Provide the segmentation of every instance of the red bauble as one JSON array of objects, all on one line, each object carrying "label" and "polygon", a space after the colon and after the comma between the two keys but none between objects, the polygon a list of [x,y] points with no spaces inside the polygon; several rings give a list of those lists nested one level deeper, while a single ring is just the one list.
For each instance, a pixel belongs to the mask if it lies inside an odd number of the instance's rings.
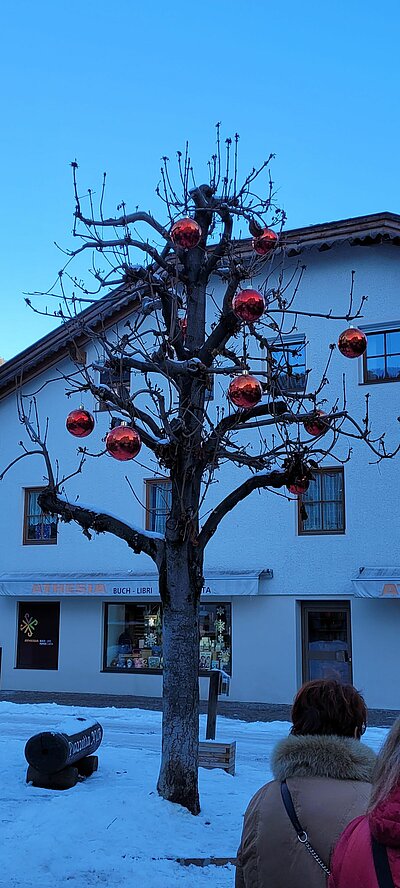
[{"label": "red bauble", "polygon": [[364,353],[367,347],[367,337],[359,328],[350,327],[342,332],[338,341],[338,348],[342,355],[348,358],[358,358]]},{"label": "red bauble", "polygon": [[263,232],[258,236],[253,239],[252,245],[255,252],[259,255],[265,256],[272,252],[275,248],[277,244],[278,237],[276,233],[269,228],[265,228]]},{"label": "red bauble", "polygon": [[179,319],[178,323],[181,330],[182,337],[184,340],[187,334],[187,317],[184,317]]},{"label": "red bauble", "polygon": [[110,430],[106,437],[106,449],[111,456],[120,461],[125,461],[136,457],[140,450],[141,446],[141,440],[137,431],[125,424],[123,424]]},{"label": "red bauble", "polygon": [[230,400],[234,405],[243,409],[249,409],[257,405],[261,399],[262,395],[262,388],[260,383],[255,377],[248,374],[244,374],[234,378],[229,386],[228,392],[228,396]]},{"label": "red bauble", "polygon": [[193,219],[189,217],[184,217],[173,224],[170,235],[174,245],[187,250],[195,248],[199,243],[202,233],[200,225]]},{"label": "red bauble", "polygon": [[306,492],[308,488],[310,483],[309,479],[304,477],[296,478],[293,483],[286,485],[289,492],[295,495],[300,495]]},{"label": "red bauble", "polygon": [[249,288],[239,291],[234,297],[232,303],[232,308],[235,315],[243,321],[248,323],[252,323],[258,320],[263,314],[265,307],[264,298],[258,291]]},{"label": "red bauble", "polygon": [[82,407],[81,407],[70,412],[66,420],[66,427],[69,433],[76,437],[86,437],[93,431],[95,423],[93,415]]},{"label": "red bauble", "polygon": [[325,411],[320,410],[316,410],[315,413],[316,415],[314,419],[311,419],[304,422],[304,428],[307,433],[315,438],[324,434],[328,431],[329,427],[329,423],[323,419],[326,415]]}]

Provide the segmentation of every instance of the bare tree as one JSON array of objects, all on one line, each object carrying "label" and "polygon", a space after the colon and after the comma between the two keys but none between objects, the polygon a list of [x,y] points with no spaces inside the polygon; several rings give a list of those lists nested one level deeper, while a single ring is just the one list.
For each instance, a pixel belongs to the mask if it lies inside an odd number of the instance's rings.
[{"label": "bare tree", "polygon": [[[115,218],[103,215],[105,177],[96,214],[91,191],[86,196],[90,211],[84,214],[77,184],[77,163],[72,164],[75,199],[74,234],[80,246],[68,251],[65,265],[47,296],[57,298],[60,307],[50,311],[61,318],[77,347],[86,340],[96,341],[100,360],[76,368],[64,378],[68,395],[89,392],[137,431],[150,456],[171,479],[172,497],[164,535],[137,529],[117,518],[70,502],[64,488],[68,478],[57,477],[47,445],[47,422],[42,430],[39,419],[40,395],[19,398],[20,418],[32,443],[11,464],[35,451],[44,454],[48,484],[40,499],[41,508],[67,522],[77,522],[85,534],[109,532],[125,541],[134,553],[145,552],[157,566],[163,618],[163,709],[162,758],[157,790],[164,798],[184,805],[194,814],[200,810],[198,790],[199,610],[205,548],[226,515],[255,490],[269,489],[297,496],[313,482],[313,471],[329,453],[334,457],[340,435],[349,437],[348,459],[353,438],[363,440],[378,461],[393,455],[385,450],[384,436],[372,439],[367,400],[365,415],[359,422],[348,414],[345,394],[321,414],[323,394],[334,346],[330,348],[320,384],[310,392],[307,375],[302,392],[286,383],[293,369],[284,349],[281,362],[266,346],[271,339],[283,345],[302,315],[314,315],[296,304],[304,268],[285,271],[284,239],[279,236],[286,217],[275,201],[269,159],[238,183],[238,137],[227,139],[222,153],[218,125],[216,151],[210,160],[208,184],[196,185],[188,149],[177,157],[177,187],[172,183],[168,159],[164,157],[157,192],[164,206],[165,225],[148,212],[128,212],[122,203]],[[227,461],[246,470],[246,478],[201,520],[207,489],[219,467]],[[104,289],[103,305],[113,306],[123,296],[131,296],[136,306],[123,330],[104,321],[95,330],[88,309]],[[232,400],[214,416],[207,398],[213,380],[223,380]],[[92,288],[69,271],[84,254],[92,255]],[[348,322],[360,315],[363,301],[354,306],[352,277],[349,303],[340,317],[327,310],[317,317],[342,318]],[[132,394],[123,384],[123,373],[129,368],[140,374],[140,383]],[[259,297],[238,296],[246,280],[257,279]],[[76,473],[81,472],[90,452],[82,446]],[[244,228],[254,237],[253,244],[235,235]],[[247,444],[253,430],[257,431],[258,452]],[[254,189],[266,177],[265,197],[259,197]],[[99,383],[99,370],[109,372],[109,384]],[[213,322],[207,325],[206,312],[213,308]],[[304,441],[304,425],[313,431]],[[223,292],[221,301],[213,293]]]}]

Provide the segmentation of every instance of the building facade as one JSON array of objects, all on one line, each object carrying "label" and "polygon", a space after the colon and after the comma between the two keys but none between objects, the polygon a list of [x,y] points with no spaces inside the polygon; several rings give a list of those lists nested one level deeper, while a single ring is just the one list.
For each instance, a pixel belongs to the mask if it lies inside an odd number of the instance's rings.
[{"label": "building facade", "polygon": [[[208,670],[220,667],[231,674],[231,700],[289,703],[301,681],[330,674],[355,683],[365,694],[370,707],[400,708],[396,679],[399,662],[400,608],[399,474],[400,455],[381,463],[364,442],[345,437],[322,465],[301,504],[296,498],[265,491],[252,494],[224,519],[206,551],[205,580],[200,613],[201,694],[206,696]],[[42,514],[36,498],[45,483],[42,457],[36,454],[17,461],[0,483],[1,510],[0,605],[1,689],[158,696],[162,687],[161,609],[153,563],[143,554],[134,555],[123,542],[107,534],[86,539],[78,526],[64,524]],[[399,411],[400,355],[400,216],[387,213],[286,232],[287,273],[299,262],[307,266],[296,305],[321,317],[296,316],[296,328],[284,341],[284,367],[292,367],[288,386],[300,385],[309,372],[310,389],[324,372],[330,343],[336,342],[347,322],[326,319],[323,314],[344,315],[347,311],[352,269],[355,273],[355,300],[368,293],[359,326],[369,337],[365,358],[348,361],[335,349],[324,391],[329,410],[345,389],[347,410],[362,424],[367,402],[374,436],[384,431],[387,450],[395,449],[400,440]],[[21,453],[17,400],[22,375],[24,393],[35,395],[42,423],[49,417],[48,446],[63,475],[73,473],[77,466],[76,441],[65,431],[65,417],[76,404],[66,398],[64,377],[71,371],[71,343],[60,328],[0,368],[1,471]],[[87,459],[83,471],[66,484],[68,498],[118,516],[129,523],[159,534],[168,511],[169,481],[135,459],[129,463],[129,486],[125,479],[126,467],[106,456]],[[245,478],[245,472],[228,463],[208,491],[205,512]],[[125,323],[135,305],[126,295],[110,307],[93,306],[89,311],[102,313],[102,323]],[[110,415],[87,397],[84,405],[95,414],[97,448],[110,427]],[[210,411],[226,404],[225,379],[215,386]],[[139,387],[134,373],[124,384]],[[271,338],[268,350],[283,349]],[[88,342],[86,358],[93,361]]]}]

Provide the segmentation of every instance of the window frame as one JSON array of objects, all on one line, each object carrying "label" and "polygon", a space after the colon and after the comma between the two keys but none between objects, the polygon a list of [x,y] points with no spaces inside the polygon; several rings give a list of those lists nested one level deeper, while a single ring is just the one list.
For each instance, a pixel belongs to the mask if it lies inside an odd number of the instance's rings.
[{"label": "window frame", "polygon": [[[109,367],[105,367],[98,370],[99,386],[107,386],[110,390],[114,391],[119,395],[123,388],[127,388],[130,394],[131,388],[131,381],[132,371],[130,367],[122,368],[122,373],[119,374],[113,371]],[[105,400],[96,400],[95,410],[98,412],[109,412],[117,410],[119,409],[113,405],[109,405]],[[110,380],[107,382],[102,382],[101,377],[104,373],[109,373]],[[115,382],[111,382],[112,376],[115,375]],[[126,374],[126,378],[124,378],[124,374]]]},{"label": "window frame", "polygon": [[[58,516],[54,516],[56,525],[56,535],[54,539],[51,538],[47,539],[30,539],[28,536],[28,531],[29,525],[28,521],[29,513],[28,509],[29,499],[29,495],[33,493],[42,493],[46,488],[42,486],[38,487],[29,487],[23,488],[24,494],[23,532],[22,537],[22,545],[56,545],[58,542]],[[42,512],[43,515],[46,514]]]},{"label": "window frame", "polygon": [[[388,334],[396,333],[400,333],[400,325],[398,324],[391,327],[382,326],[376,329],[365,330],[363,329],[367,337],[367,347],[362,357],[362,384],[367,385],[379,385],[387,383],[400,383],[400,376],[396,377],[397,378],[386,376],[380,379],[367,379],[368,365],[367,361],[368,357],[368,340],[375,335],[380,335],[384,337],[384,352],[382,356],[384,360],[385,368],[387,367],[387,358],[391,356],[391,354],[387,352],[386,343],[386,338]],[[400,352],[395,354],[400,354]],[[370,358],[375,356],[370,356]]]},{"label": "window frame", "polygon": [[[304,521],[301,517],[301,509],[303,502],[303,496],[299,494],[297,505],[297,534],[304,537],[321,535],[324,536],[343,536],[346,532],[345,483],[344,466],[327,466],[313,470],[313,474],[321,476],[324,474],[333,473],[342,475],[342,487],[343,495],[342,499],[343,519],[343,526],[340,530],[330,529],[325,529],[303,530]],[[315,502],[321,503],[322,507],[321,513],[323,517],[323,507],[326,502],[339,502],[335,500],[334,501],[321,499]],[[307,510],[307,502],[304,502],[304,506]]]},{"label": "window frame", "polygon": [[168,477],[155,477],[151,478],[144,479],[145,487],[145,529],[151,532],[155,532],[151,525],[151,519],[154,511],[151,507],[151,487],[162,484],[171,484],[171,479]]},{"label": "window frame", "polygon": [[[103,613],[103,638],[102,673],[116,673],[128,675],[132,674],[155,675],[163,675],[163,667],[149,668],[151,667],[130,667],[128,670],[118,666],[107,666],[107,640],[108,614],[110,606],[117,604],[114,600],[109,602],[104,602]],[[224,601],[219,598],[211,603],[217,607],[222,606],[229,609],[230,665],[230,670],[229,675],[232,676],[233,651],[232,635],[233,636],[232,628],[233,624],[232,617],[232,601]],[[151,601],[136,601],[132,600],[123,602],[124,605],[131,604],[145,605],[146,604],[158,604],[162,611],[162,602],[153,600]],[[199,668],[199,677],[209,677],[211,673],[217,670]],[[208,601],[201,601],[200,605],[207,605]],[[199,658],[200,656],[200,640],[199,642]]]},{"label": "window frame", "polygon": [[[306,336],[299,334],[295,336],[279,339],[270,340],[267,345],[267,352],[266,359],[269,385],[273,382],[273,376],[271,372],[269,357],[274,357],[274,353],[279,352],[283,353],[288,350],[300,347],[304,355],[304,384],[291,388],[281,387],[282,396],[284,394],[296,396],[305,392],[307,384],[306,345],[307,347]],[[286,379],[290,378],[288,373],[285,373]]]}]

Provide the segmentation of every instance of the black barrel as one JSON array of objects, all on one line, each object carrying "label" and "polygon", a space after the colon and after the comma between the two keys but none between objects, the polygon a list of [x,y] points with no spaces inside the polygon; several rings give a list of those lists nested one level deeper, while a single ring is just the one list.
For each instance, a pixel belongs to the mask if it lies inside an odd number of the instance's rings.
[{"label": "black barrel", "polygon": [[64,733],[44,732],[35,735],[28,740],[25,747],[25,757],[28,763],[39,772],[50,774],[55,773],[83,758],[90,755],[98,749],[103,737],[103,728],[98,722],[77,733],[70,736]]}]

